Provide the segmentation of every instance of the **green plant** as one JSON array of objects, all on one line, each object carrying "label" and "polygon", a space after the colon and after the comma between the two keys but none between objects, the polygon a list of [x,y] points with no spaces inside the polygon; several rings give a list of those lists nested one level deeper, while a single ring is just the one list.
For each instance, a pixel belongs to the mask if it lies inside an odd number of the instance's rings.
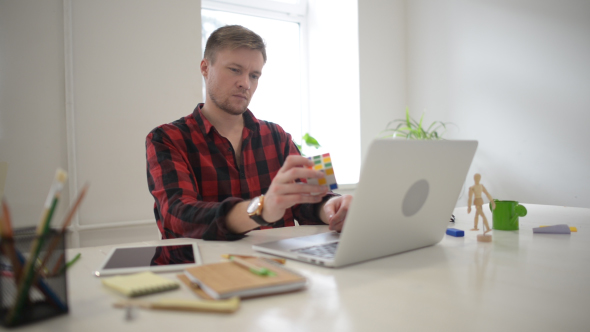
[{"label": "green plant", "polygon": [[[406,111],[406,115],[405,119],[398,119],[391,121],[387,124],[386,129],[381,132],[381,137],[390,137],[394,138],[398,137],[407,139],[428,140],[440,140],[446,131],[447,126],[449,123],[438,121],[434,121],[428,128],[424,128],[423,123],[424,113],[421,117],[419,121],[417,121],[410,117],[408,108]],[[442,129],[444,130],[440,133],[438,132]],[[389,128],[395,125],[395,128]]]},{"label": "green plant", "polygon": [[[321,146],[317,140],[308,133],[306,133],[306,134],[302,136],[302,142],[306,144],[306,145],[310,147],[315,147],[313,148],[317,149]],[[298,144],[296,143],[298,142],[294,142],[297,147],[304,157],[305,155],[302,151],[302,145]]]}]

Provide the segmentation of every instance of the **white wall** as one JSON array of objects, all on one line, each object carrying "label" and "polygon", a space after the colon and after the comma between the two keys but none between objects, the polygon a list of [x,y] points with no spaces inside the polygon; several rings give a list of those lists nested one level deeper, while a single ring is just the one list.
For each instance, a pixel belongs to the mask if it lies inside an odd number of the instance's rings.
[{"label": "white wall", "polygon": [[165,1],[119,0],[100,1],[88,0],[77,0],[72,3],[74,63],[74,94],[76,118],[77,170],[79,179],[90,181],[93,189],[88,195],[88,202],[81,208],[80,225],[140,220],[154,220],[153,212],[145,207],[154,203],[147,189],[145,166],[145,137],[149,131],[158,125],[175,120],[190,113],[200,100],[201,80],[199,67],[200,57],[200,3],[196,1],[178,1],[171,3]]},{"label": "white wall", "polygon": [[[480,145],[466,184],[472,185],[472,173],[481,172],[483,182],[495,198],[532,203],[585,207],[590,207],[590,150],[587,146],[590,141],[590,60],[590,1],[513,0],[415,0],[407,2],[408,104],[416,118],[424,111],[427,119],[455,122],[460,130],[449,131],[449,138],[477,139]],[[465,194],[459,204],[465,206],[467,202]]]},{"label": "white wall", "polygon": [[[198,66],[201,58],[200,35],[200,1],[184,0],[169,1],[143,0],[10,1],[2,0],[0,4],[0,110],[0,160],[9,162],[9,175],[5,194],[13,210],[15,226],[33,225],[37,223],[45,197],[57,166],[67,169],[70,175],[69,183],[74,192],[86,181],[91,185],[74,226],[73,246],[128,242],[131,235],[134,240],[156,239],[158,234],[152,210],[153,200],[147,189],[145,162],[145,136],[154,127],[190,114],[201,98],[201,78]],[[58,225],[64,213],[63,209],[76,193],[65,194],[62,209],[55,220]]]},{"label": "white wall", "polygon": [[[57,167],[67,168],[66,128],[65,117],[63,23],[62,0],[39,1],[31,0],[20,1],[0,0],[0,161],[8,162],[8,174],[5,191],[5,196],[11,209],[13,222],[18,226],[34,226],[39,222],[43,205]],[[65,204],[62,205],[57,215],[63,215]],[[67,189],[63,199],[68,200]]]},{"label": "white wall", "polygon": [[377,137],[389,121],[403,116],[406,104],[406,58],[405,41],[406,37],[405,18],[405,0],[359,0],[358,4],[359,26],[359,47],[361,130],[361,154],[363,160],[371,141]]},{"label": "white wall", "polygon": [[[481,172],[483,182],[495,198],[517,200],[527,203],[590,207],[590,150],[586,146],[590,141],[590,92],[590,2],[586,1],[411,0],[394,2],[374,0],[364,0],[359,3],[362,133],[364,152],[371,134],[382,129],[387,120],[403,117],[405,105],[409,106],[413,116],[417,118],[424,112],[426,123],[437,120],[455,123],[459,129],[450,129],[446,138],[477,139],[480,144],[466,183],[471,185],[474,172]],[[466,194],[458,202],[458,206],[466,206]],[[387,105],[391,114],[382,111]]]}]

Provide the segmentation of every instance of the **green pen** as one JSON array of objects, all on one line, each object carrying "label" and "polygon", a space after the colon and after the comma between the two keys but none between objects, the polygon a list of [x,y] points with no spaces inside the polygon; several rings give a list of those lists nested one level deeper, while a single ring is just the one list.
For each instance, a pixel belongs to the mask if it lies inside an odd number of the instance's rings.
[{"label": "green pen", "polygon": [[62,267],[58,273],[58,275],[62,274],[63,273],[69,268],[81,257],[81,253],[78,253],[76,256],[64,265]]},{"label": "green pen", "polygon": [[261,276],[269,277],[272,276],[276,276],[276,273],[267,268],[254,265],[242,259],[235,256],[230,256],[229,259],[233,262],[241,266],[246,268],[252,273]]}]

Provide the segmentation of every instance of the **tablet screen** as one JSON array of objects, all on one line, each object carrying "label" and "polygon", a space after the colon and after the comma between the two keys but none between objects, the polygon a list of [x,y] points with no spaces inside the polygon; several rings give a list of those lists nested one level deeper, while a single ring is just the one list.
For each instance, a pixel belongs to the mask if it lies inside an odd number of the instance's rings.
[{"label": "tablet screen", "polygon": [[164,245],[137,247],[115,248],[113,249],[99,270],[95,272],[95,276],[129,273],[145,271],[168,271],[181,270],[189,266],[200,265],[197,246],[193,244],[177,244],[175,245]]}]

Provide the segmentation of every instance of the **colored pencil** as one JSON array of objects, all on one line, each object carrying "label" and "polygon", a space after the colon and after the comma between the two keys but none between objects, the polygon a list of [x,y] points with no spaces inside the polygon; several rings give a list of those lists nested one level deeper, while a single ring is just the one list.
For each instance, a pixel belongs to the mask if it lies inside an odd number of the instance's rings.
[{"label": "colored pencil", "polygon": [[245,255],[224,254],[223,255],[222,253],[221,257],[227,259],[229,259],[231,255],[232,256],[244,259],[251,258],[261,258],[274,261],[275,262],[283,265],[286,264],[286,259],[280,258],[275,258],[261,257]]},{"label": "colored pencil", "polygon": [[18,259],[14,245],[13,231],[12,226],[10,212],[7,204],[5,199],[2,199],[2,217],[0,221],[1,228],[2,244],[4,250],[6,254],[10,260],[13,267],[14,274],[15,278],[15,282],[18,283],[20,279],[21,275],[22,267]]},{"label": "colored pencil", "polygon": [[[12,231],[10,212],[7,203],[3,200],[3,229],[8,232],[2,234],[10,236],[10,238],[3,237],[3,248],[6,255],[10,256],[13,272],[12,276],[14,279],[16,284],[18,284],[20,280],[22,271],[22,266],[25,262],[23,255],[14,247],[15,241],[13,237],[13,229]],[[41,280],[36,280],[33,284],[45,295],[49,302],[53,303],[63,309],[67,309],[57,296],[47,285],[46,283]],[[7,251],[11,254],[6,253]]]},{"label": "colored pencil", "polygon": [[44,208],[41,219],[36,232],[37,237],[33,242],[28,260],[26,262],[22,278],[19,280],[17,293],[14,305],[11,308],[6,316],[6,324],[11,325],[19,320],[27,300],[30,288],[33,283],[35,274],[35,263],[38,258],[41,249],[43,245],[44,239],[49,230],[50,222],[57,205],[62,190],[67,177],[67,173],[61,169],[58,169],[48,195]]},{"label": "colored pencil", "polygon": [[62,267],[58,273],[58,275],[59,275],[63,273],[75,263],[80,259],[81,255],[81,253],[78,253],[74,258],[69,261],[63,266]]},{"label": "colored pencil", "polygon": [[267,268],[258,266],[238,257],[230,255],[229,260],[244,268],[248,270],[252,273],[261,276],[274,276],[277,274]]},{"label": "colored pencil", "polygon": [[86,183],[78,195],[75,202],[71,207],[66,216],[62,225],[61,231],[59,235],[53,238],[52,241],[48,247],[46,254],[41,262],[41,268],[45,267],[45,265],[53,252],[57,246],[61,237],[62,239],[69,225],[70,225],[71,221],[83,199],[89,187],[89,183]]}]

